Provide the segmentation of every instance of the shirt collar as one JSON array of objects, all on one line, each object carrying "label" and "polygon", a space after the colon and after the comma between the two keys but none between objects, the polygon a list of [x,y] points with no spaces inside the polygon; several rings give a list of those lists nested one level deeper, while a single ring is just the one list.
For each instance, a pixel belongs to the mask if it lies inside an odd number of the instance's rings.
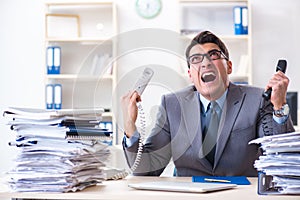
[{"label": "shirt collar", "polygon": [[[227,96],[228,89],[226,89],[222,96],[218,99],[217,98],[216,102],[221,109],[222,109],[226,99],[226,94]],[[206,112],[208,107],[208,104],[211,102],[208,100],[198,92],[197,93],[198,97],[200,101],[200,103],[201,101],[204,107],[204,111]]]}]

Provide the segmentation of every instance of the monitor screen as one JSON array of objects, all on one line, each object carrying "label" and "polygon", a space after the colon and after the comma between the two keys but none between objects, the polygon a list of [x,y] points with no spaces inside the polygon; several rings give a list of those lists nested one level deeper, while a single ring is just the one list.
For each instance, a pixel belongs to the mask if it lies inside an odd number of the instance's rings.
[{"label": "monitor screen", "polygon": [[297,118],[298,114],[298,99],[297,101],[298,97],[297,98],[298,94],[297,92],[293,92],[289,91],[291,92],[287,92],[287,96],[286,97],[288,106],[289,104],[290,110],[290,114],[294,125],[297,125],[298,117]]}]

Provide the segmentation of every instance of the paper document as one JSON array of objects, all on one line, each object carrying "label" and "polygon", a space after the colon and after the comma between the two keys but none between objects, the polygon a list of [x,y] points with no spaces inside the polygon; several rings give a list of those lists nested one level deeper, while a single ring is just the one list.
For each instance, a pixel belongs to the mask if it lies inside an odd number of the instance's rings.
[{"label": "paper document", "polygon": [[260,144],[263,151],[263,155],[259,157],[259,159],[255,161],[254,167],[261,172],[259,178],[259,193],[264,194],[268,194],[271,190],[272,193],[287,194],[300,194],[300,132],[294,132],[292,133],[286,133],[277,135],[267,136],[250,141],[249,144]]}]

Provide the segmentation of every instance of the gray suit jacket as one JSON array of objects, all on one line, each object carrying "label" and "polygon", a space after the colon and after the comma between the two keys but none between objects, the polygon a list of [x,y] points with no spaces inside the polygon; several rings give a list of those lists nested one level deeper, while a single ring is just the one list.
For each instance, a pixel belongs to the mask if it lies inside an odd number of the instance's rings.
[{"label": "gray suit jacket", "polygon": [[[273,120],[273,113],[272,104],[262,98],[263,89],[247,86],[234,85],[230,83],[225,103],[222,112],[218,134],[219,135],[216,147],[215,162],[213,167],[202,152],[202,135],[200,115],[200,104],[199,99],[196,94],[196,89],[192,86],[173,94],[163,95],[155,126],[144,144],[143,153],[138,167],[134,172],[135,175],[160,175],[172,158],[177,171],[178,176],[212,175],[227,176],[236,176],[240,175],[249,176],[257,176],[257,172],[253,165],[255,160],[261,155],[261,151],[258,145],[248,145],[249,141],[262,136],[294,131],[290,116],[285,124],[281,125],[277,123]],[[131,167],[135,159],[138,146],[138,142],[127,148],[123,141],[124,152],[128,163]]]}]

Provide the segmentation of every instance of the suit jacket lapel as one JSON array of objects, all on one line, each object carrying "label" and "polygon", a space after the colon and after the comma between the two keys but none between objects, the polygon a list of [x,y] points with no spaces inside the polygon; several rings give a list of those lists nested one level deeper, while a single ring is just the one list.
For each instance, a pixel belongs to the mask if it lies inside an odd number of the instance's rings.
[{"label": "suit jacket lapel", "polygon": [[182,107],[183,117],[186,129],[187,129],[188,138],[190,143],[190,145],[196,145],[192,148],[198,150],[198,152],[199,162],[205,167],[208,172],[212,170],[212,166],[210,162],[207,160],[203,154],[202,147],[202,131],[201,127],[200,110],[200,101],[196,94],[195,95],[196,90],[193,86],[193,92],[189,93],[184,97],[182,97],[182,102],[181,100]]},{"label": "suit jacket lapel", "polygon": [[201,130],[201,120],[199,120],[200,114],[200,108],[199,99],[198,99],[196,94],[194,93],[196,92],[194,87],[193,86],[193,90],[185,96],[183,97],[181,103],[183,116],[184,122],[186,126],[187,131],[190,143],[191,145],[196,138],[197,140],[197,134],[199,130],[199,126]]},{"label": "suit jacket lapel", "polygon": [[214,168],[216,167],[219,161],[231,132],[232,129],[237,117],[244,98],[245,97],[245,93],[238,87],[237,86],[230,83],[227,96],[222,113],[219,129],[218,133],[219,137],[217,142],[216,153],[215,157]]}]

